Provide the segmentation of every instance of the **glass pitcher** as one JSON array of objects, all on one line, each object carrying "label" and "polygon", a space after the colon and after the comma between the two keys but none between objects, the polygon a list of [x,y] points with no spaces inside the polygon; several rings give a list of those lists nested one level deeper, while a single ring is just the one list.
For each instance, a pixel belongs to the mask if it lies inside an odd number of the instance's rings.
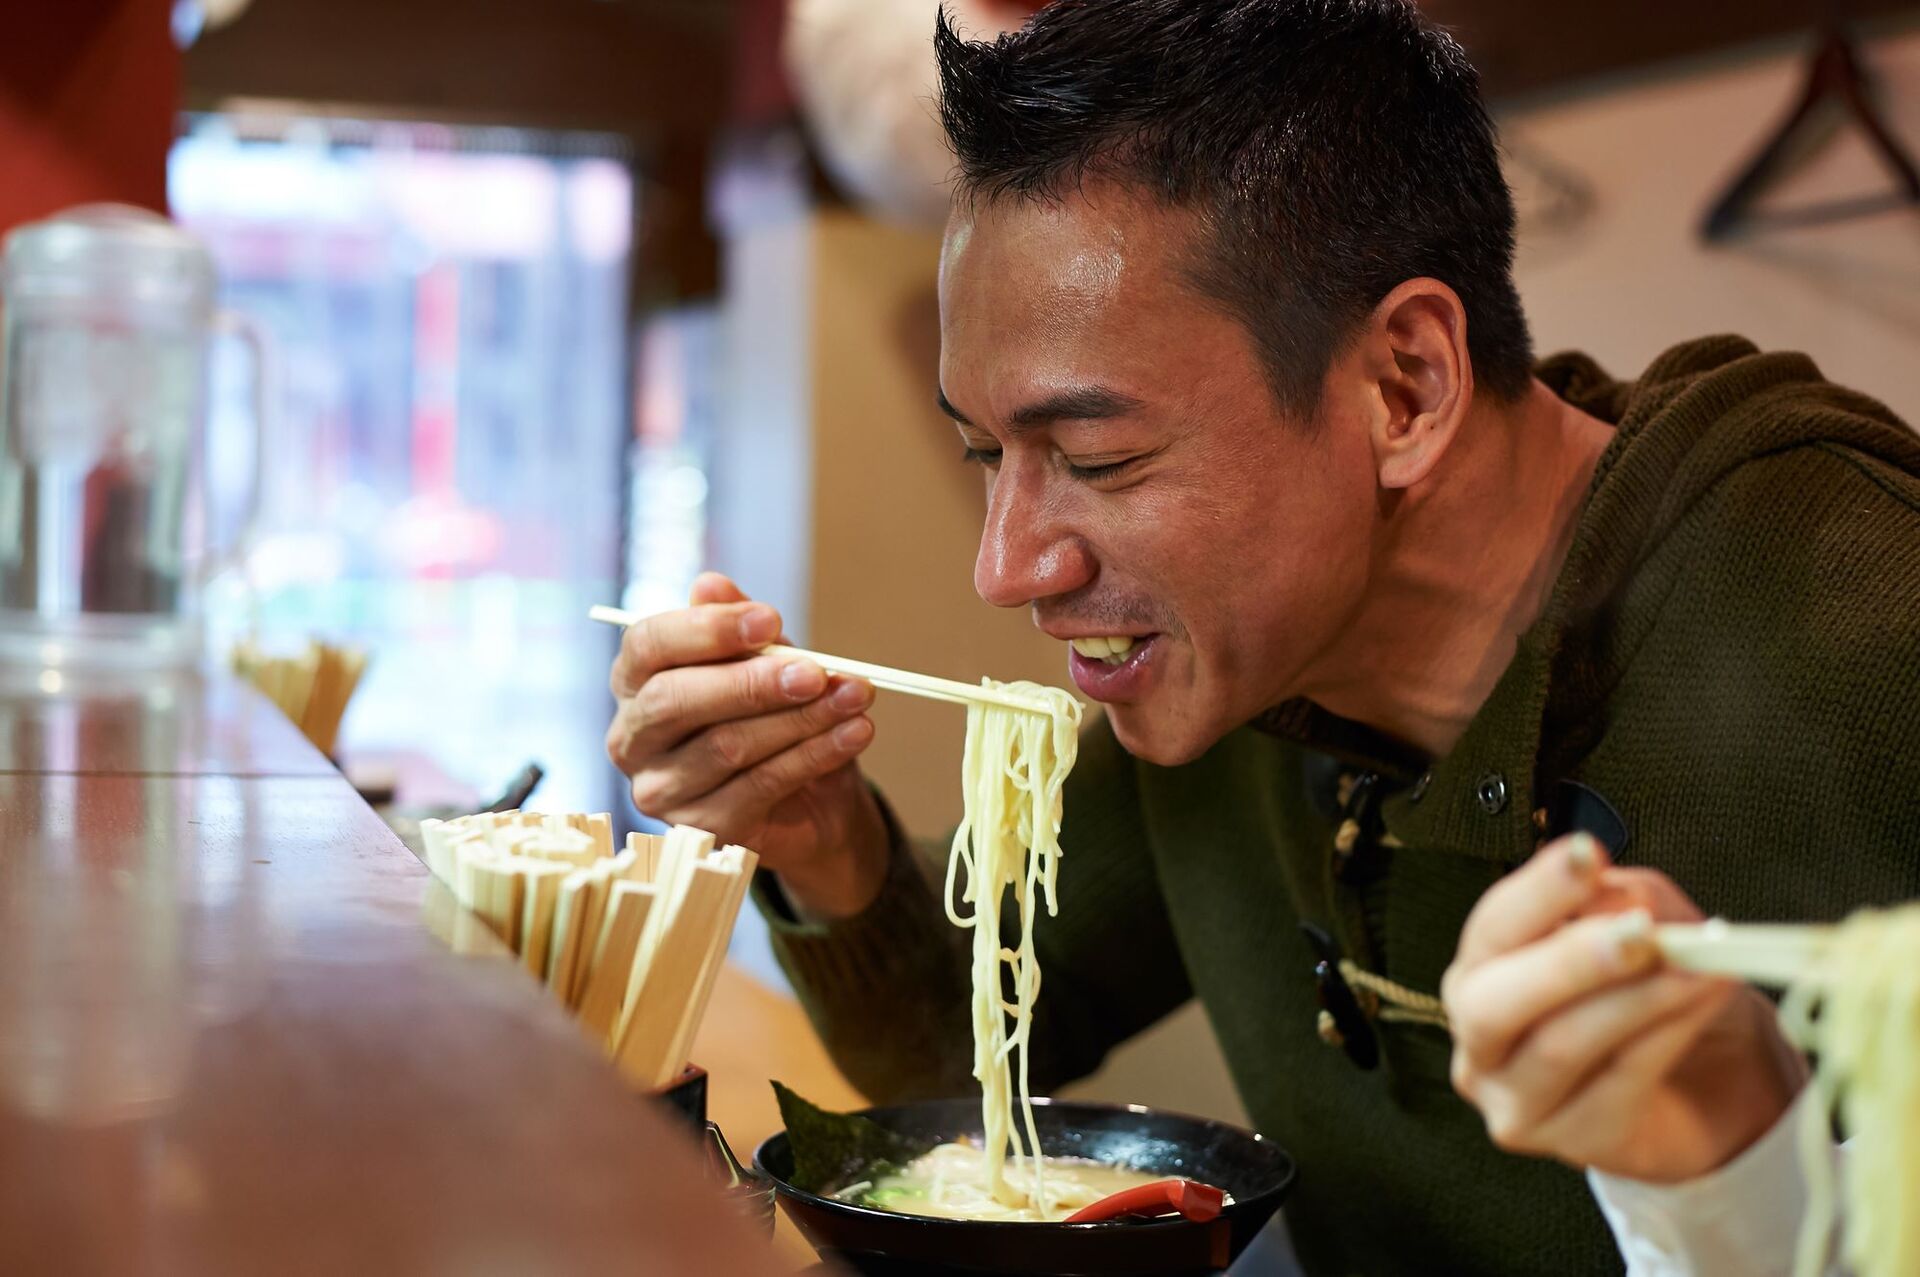
[{"label": "glass pitcher", "polygon": [[[238,316],[215,309],[216,271],[206,246],[168,219],[138,208],[103,204],[78,207],[10,232],[0,250],[0,664],[144,669],[193,665],[200,656],[199,594],[206,580],[241,551],[257,517],[262,475],[268,350],[258,330]],[[223,329],[240,338],[254,354],[253,471],[235,534],[223,551],[212,545],[206,435],[210,344]]]}]

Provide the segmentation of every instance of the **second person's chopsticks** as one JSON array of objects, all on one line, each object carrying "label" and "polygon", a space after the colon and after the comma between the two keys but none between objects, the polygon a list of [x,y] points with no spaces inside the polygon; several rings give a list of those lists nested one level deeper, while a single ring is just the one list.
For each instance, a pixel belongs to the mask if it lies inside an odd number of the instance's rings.
[{"label": "second person's chopsticks", "polygon": [[[771,645],[760,650],[768,654],[809,659],[829,672],[864,678],[880,688],[959,704],[982,703],[1047,715],[1052,711],[1044,702],[992,687],[981,686],[783,645]],[[590,619],[628,628],[644,619],[640,614],[608,606],[594,605],[589,611]]]},{"label": "second person's chopsticks", "polygon": [[1663,924],[1654,929],[1655,942],[1670,965],[1701,973],[1730,976],[1757,984],[1786,988],[1796,983],[1818,963],[1835,929],[1831,926],[1806,924],[1734,924],[1719,918],[1696,924]]}]

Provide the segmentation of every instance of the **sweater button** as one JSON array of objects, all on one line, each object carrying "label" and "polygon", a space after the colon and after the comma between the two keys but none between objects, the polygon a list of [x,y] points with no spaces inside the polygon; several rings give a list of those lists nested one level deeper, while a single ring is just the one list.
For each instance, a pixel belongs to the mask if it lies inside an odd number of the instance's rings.
[{"label": "sweater button", "polygon": [[1485,813],[1490,816],[1500,814],[1507,805],[1509,794],[1508,784],[1504,776],[1496,771],[1482,777],[1476,787],[1476,796],[1480,805]]}]

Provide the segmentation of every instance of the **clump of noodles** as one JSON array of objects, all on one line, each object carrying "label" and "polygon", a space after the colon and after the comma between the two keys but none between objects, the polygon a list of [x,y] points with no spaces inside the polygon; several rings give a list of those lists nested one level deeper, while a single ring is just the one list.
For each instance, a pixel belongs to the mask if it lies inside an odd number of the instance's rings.
[{"label": "clump of noodles", "polygon": [[[1081,706],[1064,690],[1026,682],[1003,684],[982,681],[1047,705],[1046,715],[977,703],[969,705],[963,767],[964,815],[952,842],[945,892],[947,915],[955,925],[972,930],[973,1073],[982,1088],[983,1150],[987,1194],[1004,1206],[1018,1208],[1047,1199],[1029,1087],[1027,1047],[1041,975],[1032,940],[1038,904],[1054,915],[1063,786],[1076,758]],[[1018,947],[1006,948],[1002,909],[1009,892],[1018,919]],[[1026,1184],[1011,1183],[1005,1171],[1009,1154],[1016,1158]],[[1017,1121],[1013,1060],[1017,1052]]]},{"label": "clump of noodles", "polygon": [[[1837,1197],[1845,1203],[1842,1245],[1844,1264],[1857,1277],[1907,1277],[1920,1272],[1920,904],[1892,910],[1859,912],[1840,924],[1810,971],[1790,989],[1779,1011],[1788,1036],[1815,1058],[1812,1095],[1800,1133],[1801,1154],[1809,1189],[1808,1215],[1801,1232],[1795,1272],[1801,1277],[1827,1272]],[[1850,1139],[1840,1183],[1836,1185],[1832,1152],[1832,1121],[1837,1115]]]}]

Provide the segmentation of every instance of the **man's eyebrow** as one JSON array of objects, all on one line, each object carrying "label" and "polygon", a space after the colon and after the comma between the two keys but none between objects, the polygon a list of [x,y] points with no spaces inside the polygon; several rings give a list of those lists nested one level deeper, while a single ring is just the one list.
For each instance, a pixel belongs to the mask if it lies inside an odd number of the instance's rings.
[{"label": "man's eyebrow", "polygon": [[[1141,400],[1109,388],[1094,386],[1058,391],[1016,408],[1008,417],[1008,428],[1017,431],[1036,428],[1058,421],[1101,419],[1127,415],[1144,407]],[[943,388],[936,388],[936,402],[941,411],[961,425],[973,425],[945,396]]]},{"label": "man's eyebrow", "polygon": [[936,403],[941,412],[960,425],[968,426],[972,424],[948,399],[944,392],[944,388],[936,386]]}]

